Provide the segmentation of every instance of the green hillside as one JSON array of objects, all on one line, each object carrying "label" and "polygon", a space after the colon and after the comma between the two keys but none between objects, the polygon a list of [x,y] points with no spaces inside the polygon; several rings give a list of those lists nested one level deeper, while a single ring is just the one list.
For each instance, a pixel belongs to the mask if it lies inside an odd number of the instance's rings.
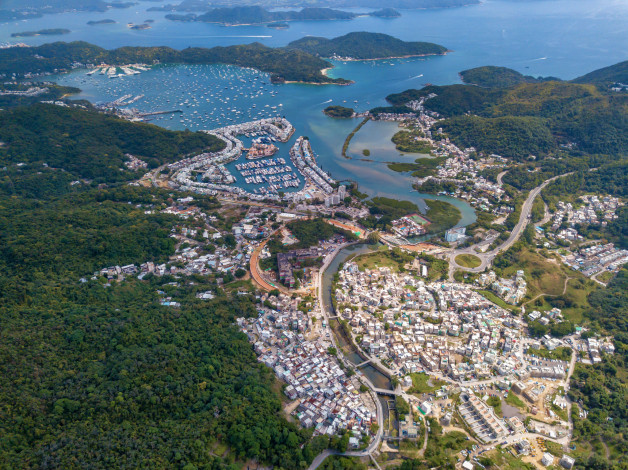
[{"label": "green hillside", "polygon": [[469,85],[429,86],[419,90],[409,90],[388,96],[387,100],[394,106],[402,106],[408,102],[433,94],[437,95],[425,101],[425,107],[448,119],[438,123],[453,141],[462,147],[473,146],[484,153],[495,153],[520,160],[532,155],[539,157],[555,154],[566,146],[577,152],[620,155],[628,151],[628,93],[605,93],[592,85],[580,84],[559,81],[542,81],[534,83],[522,83],[506,88],[485,88]]},{"label": "green hillside", "polygon": [[334,56],[349,57],[356,59],[378,59],[396,57],[430,55],[441,55],[447,53],[447,48],[433,43],[423,42],[406,42],[385,34],[362,32],[354,32],[337,38],[329,39],[322,37],[307,37],[288,43],[288,49],[297,49],[321,57],[330,57]]},{"label": "green hillside", "polygon": [[87,64],[126,64],[140,62],[150,64],[157,62],[163,63],[208,64],[220,63],[255,68],[261,71],[270,73],[275,81],[299,81],[315,83],[346,83],[345,79],[334,79],[325,77],[320,70],[330,67],[331,63],[299,50],[267,47],[259,43],[223,47],[203,48],[187,48],[180,51],[167,47],[125,47],[109,50],[84,42],[56,42],[35,47],[0,49],[0,74],[22,76],[28,73],[39,74],[71,69],[74,63]]},{"label": "green hillside", "polygon": [[523,83],[533,83],[544,80],[535,78],[531,76],[526,76],[512,69],[504,67],[487,66],[470,69],[460,72],[460,77],[464,83],[491,88],[506,88]]},{"label": "green hillside", "polygon": [[574,83],[587,83],[605,87],[614,83],[618,82],[626,84],[628,83],[628,60],[600,69],[599,69],[584,75],[573,80]]},{"label": "green hillside", "polygon": [[0,148],[0,166],[22,163],[41,166],[45,163],[48,167],[61,169],[72,179],[84,178],[98,182],[112,182],[130,179],[122,163],[127,159],[124,154],[128,153],[143,159],[153,166],[174,161],[191,152],[205,150],[216,151],[224,148],[224,142],[206,133],[171,131],[152,125],[133,123],[93,111],[42,104],[16,108],[0,113],[0,141],[4,143]]}]

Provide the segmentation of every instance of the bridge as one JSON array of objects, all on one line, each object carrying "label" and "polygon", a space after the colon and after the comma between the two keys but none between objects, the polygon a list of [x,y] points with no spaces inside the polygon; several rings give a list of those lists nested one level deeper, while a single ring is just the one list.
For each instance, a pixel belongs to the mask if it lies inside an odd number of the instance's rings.
[{"label": "bridge", "polygon": [[378,394],[381,395],[393,397],[400,396],[403,394],[394,390],[375,388],[373,388],[373,391]]}]

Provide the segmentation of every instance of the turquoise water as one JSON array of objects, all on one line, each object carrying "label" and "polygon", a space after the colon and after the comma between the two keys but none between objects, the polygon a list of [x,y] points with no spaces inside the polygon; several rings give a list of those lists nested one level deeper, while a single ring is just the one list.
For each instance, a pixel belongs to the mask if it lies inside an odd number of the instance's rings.
[{"label": "turquoise water", "polygon": [[[276,115],[286,116],[296,128],[296,133],[288,143],[278,145],[281,151],[276,155],[289,160],[288,151],[296,138],[302,134],[309,137],[321,167],[338,180],[350,180],[358,182],[360,190],[372,196],[382,196],[412,200],[425,210],[423,198],[447,200],[460,209],[463,215],[460,225],[467,225],[475,221],[474,211],[467,203],[453,198],[419,194],[411,191],[412,179],[406,174],[399,174],[388,169],[385,162],[398,161],[413,161],[418,155],[401,155],[389,140],[397,129],[396,123],[368,123],[356,135],[349,150],[350,159],[341,158],[341,149],[346,137],[360,121],[356,119],[339,120],[326,117],[321,111],[331,103],[346,104],[364,110],[384,103],[384,96],[399,89],[399,83],[409,82],[408,75],[413,67],[428,68],[429,63],[442,57],[423,59],[408,59],[391,61],[338,63],[337,72],[351,74],[357,82],[350,86],[323,86],[296,84],[271,85],[268,75],[254,70],[222,65],[199,65],[159,66],[137,75],[112,79],[98,73],[88,76],[85,70],[79,70],[53,78],[61,84],[79,87],[84,91],[78,96],[96,103],[112,101],[126,95],[145,95],[130,106],[142,111],[179,110],[183,113],[156,116],[151,122],[166,128],[200,130]],[[227,166],[238,179],[238,184],[248,189],[256,187],[245,184],[233,168],[234,162]],[[361,151],[367,145],[372,151],[372,158],[361,157]],[[384,80],[382,84],[376,86],[377,80]]]},{"label": "turquoise water", "polygon": [[[173,47],[229,45],[257,41],[272,46],[280,46],[308,34],[330,37],[358,30],[386,32],[406,40],[426,40],[443,44],[453,51],[445,56],[381,61],[335,62],[330,75],[355,80],[351,86],[321,86],[297,84],[271,85],[265,73],[226,66],[161,66],[137,76],[109,79],[98,74],[88,77],[83,70],[57,77],[59,83],[77,86],[85,92],[80,96],[94,102],[114,100],[126,94],[146,95],[132,105],[142,111],[181,109],[182,115],[165,115],[151,122],[172,129],[208,129],[271,115],[285,115],[298,129],[293,140],[300,135],[309,136],[321,166],[337,179],[358,181],[361,190],[372,196],[387,196],[411,200],[423,207],[423,198],[436,198],[411,191],[411,177],[388,170],[385,161],[413,161],[416,156],[400,155],[389,140],[397,127],[389,123],[368,123],[354,138],[348,152],[351,159],[343,159],[340,154],[344,139],[360,121],[330,119],[321,112],[329,104],[347,105],[361,111],[385,104],[385,95],[430,83],[446,84],[459,82],[458,72],[470,67],[489,64],[507,66],[532,75],[552,75],[567,79],[625,59],[628,48],[628,2],[617,0],[563,0],[529,1],[489,0],[479,5],[447,9],[402,11],[402,17],[395,19],[361,17],[350,21],[294,22],[288,30],[273,30],[260,26],[225,27],[211,24],[171,22],[163,18],[164,13],[145,11],[153,2],[141,3],[129,9],[97,13],[47,15],[41,19],[5,24],[0,29],[0,41],[8,41],[11,32],[44,28],[65,27],[72,30],[63,40],[85,40],[107,47],[127,45],[167,45]],[[464,202],[442,196],[463,212],[462,226],[475,221],[473,210]],[[154,19],[153,29],[134,32],[126,27],[127,22],[140,23],[147,19]],[[87,26],[85,22],[105,18],[117,19],[118,25]],[[48,42],[57,38],[36,37],[19,39],[29,44]],[[290,143],[281,148],[280,156],[286,157]],[[361,155],[365,147],[372,151],[368,159]]]},{"label": "turquoise water", "polygon": [[[488,0],[478,5],[456,8],[425,10],[402,10],[401,18],[389,19],[362,17],[348,21],[326,21],[292,22],[288,30],[275,30],[260,26],[225,27],[213,24],[174,22],[164,19],[165,12],[146,12],[156,2],[142,2],[128,9],[115,9],[102,13],[74,13],[47,15],[38,19],[7,23],[0,25],[0,42],[17,40],[10,37],[10,33],[47,28],[68,28],[73,33],[62,36],[23,38],[18,40],[33,45],[58,40],[68,41],[84,40],[109,48],[130,45],[166,45],[177,48],[238,44],[257,41],[270,46],[281,46],[306,35],[333,37],[353,31],[368,31],[388,33],[405,40],[423,40],[439,43],[454,51],[441,63],[433,64],[425,80],[435,83],[449,83],[457,80],[457,73],[465,68],[488,64],[506,66],[535,75],[551,75],[569,79],[595,69],[626,59],[628,48],[628,2],[621,0]],[[141,31],[129,30],[127,23],[140,23],[153,18],[152,29]],[[115,19],[118,24],[87,26],[87,20]]]}]

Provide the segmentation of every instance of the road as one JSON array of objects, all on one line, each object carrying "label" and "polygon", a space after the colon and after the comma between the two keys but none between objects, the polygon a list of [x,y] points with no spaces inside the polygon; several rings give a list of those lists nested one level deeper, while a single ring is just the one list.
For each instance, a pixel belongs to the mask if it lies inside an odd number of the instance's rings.
[{"label": "road", "polygon": [[265,281],[259,272],[259,259],[261,252],[266,244],[268,240],[264,240],[263,242],[259,244],[253,252],[251,256],[250,263],[250,271],[253,278],[258,285],[264,290],[269,291],[275,288]]},{"label": "road", "polygon": [[[475,273],[482,272],[490,266],[494,258],[500,253],[507,250],[517,241],[529,222],[531,211],[536,198],[547,185],[559,178],[572,174],[574,172],[570,172],[560,175],[558,175],[547,180],[543,183],[532,190],[530,192],[522,206],[519,220],[511,232],[509,238],[500,245],[491,251],[484,253],[479,253],[474,249],[480,245],[479,243],[463,249],[457,250],[452,250],[449,255],[450,269],[450,280],[453,279],[453,270],[458,269]],[[473,268],[468,268],[461,266],[456,263],[455,258],[461,254],[470,254],[476,256],[481,260],[481,264],[477,267]]]}]

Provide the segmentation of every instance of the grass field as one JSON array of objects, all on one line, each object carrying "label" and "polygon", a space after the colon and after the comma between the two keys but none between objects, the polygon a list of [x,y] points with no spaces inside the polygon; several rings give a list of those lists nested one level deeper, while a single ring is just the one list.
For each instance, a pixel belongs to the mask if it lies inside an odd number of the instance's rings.
[{"label": "grass field", "polygon": [[507,303],[492,292],[487,290],[480,290],[477,292],[490,301],[499,306],[505,309],[516,312],[520,311],[519,307],[514,306]]},{"label": "grass field", "polygon": [[565,318],[577,324],[584,320],[584,312],[590,307],[587,298],[590,292],[598,288],[598,284],[578,272],[572,270],[553,258],[547,258],[526,247],[509,256],[511,260],[509,266],[501,270],[501,277],[511,277],[520,269],[524,270],[528,289],[525,299],[527,310],[533,310],[546,311],[551,309],[556,300],[563,300],[565,305],[560,307]]},{"label": "grass field", "polygon": [[528,354],[547,359],[556,359],[565,361],[569,361],[571,357],[572,352],[571,348],[567,347],[559,347],[551,351],[545,348],[535,349],[528,349],[527,354]]},{"label": "grass field", "polygon": [[526,410],[527,408],[525,404],[514,392],[510,391],[505,399],[505,402],[510,405],[519,408],[523,410]]},{"label": "grass field", "polygon": [[[408,390],[410,394],[411,393],[419,395],[425,393],[431,393],[439,389],[442,385],[446,384],[446,382],[439,380],[428,375],[424,373],[411,373],[410,376],[412,380],[413,386]],[[431,382],[431,386],[428,382]]]},{"label": "grass field", "polygon": [[615,273],[609,271],[605,271],[597,276],[598,277],[595,278],[604,283],[608,283],[615,275]]},{"label": "grass field", "polygon": [[462,254],[457,256],[456,256],[455,260],[457,264],[463,267],[468,268],[475,268],[481,265],[481,260],[476,256],[469,254]]},{"label": "grass field", "polygon": [[357,264],[360,271],[364,271],[366,269],[372,270],[381,267],[389,267],[394,272],[399,272],[399,264],[396,260],[392,259],[388,252],[389,251],[376,251],[378,252],[364,254],[357,256],[351,260]]},{"label": "grass field", "polygon": [[536,470],[536,468],[533,464],[524,462],[520,458],[513,456],[508,450],[497,449],[497,450],[484,454],[483,457],[492,461],[493,465],[499,468],[514,470]]}]

